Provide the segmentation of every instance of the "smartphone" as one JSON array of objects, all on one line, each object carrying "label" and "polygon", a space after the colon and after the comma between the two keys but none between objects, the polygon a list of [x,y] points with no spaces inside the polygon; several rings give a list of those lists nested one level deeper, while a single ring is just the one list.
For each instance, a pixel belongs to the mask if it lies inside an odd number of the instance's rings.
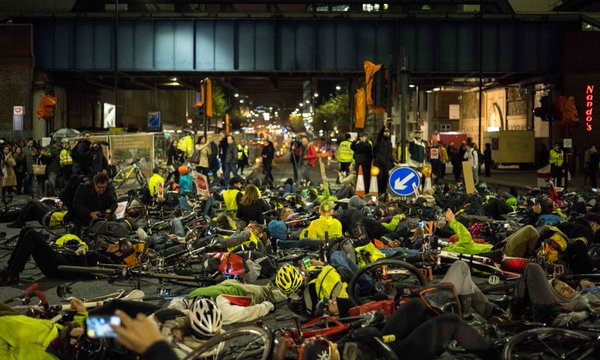
[{"label": "smartphone", "polygon": [[371,200],[374,204],[377,200],[377,197],[375,196],[371,196]]},{"label": "smartphone", "polygon": [[424,222],[423,221],[419,221],[419,223],[418,224],[420,228],[424,228]]},{"label": "smartphone", "polygon": [[118,316],[110,315],[103,315],[101,316],[90,316],[86,318],[86,333],[88,337],[92,339],[103,338],[113,338],[118,336],[112,329],[111,325],[116,326],[120,325],[121,321]]},{"label": "smartphone", "polygon": [[509,225],[510,224],[506,223],[504,224],[503,225],[503,226],[505,229],[509,227]]}]

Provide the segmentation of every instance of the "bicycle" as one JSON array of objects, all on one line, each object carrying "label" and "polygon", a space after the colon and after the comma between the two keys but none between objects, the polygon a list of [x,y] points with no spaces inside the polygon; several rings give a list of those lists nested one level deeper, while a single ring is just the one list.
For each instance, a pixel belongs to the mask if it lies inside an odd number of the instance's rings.
[{"label": "bicycle", "polygon": [[600,348],[600,336],[594,336],[590,333],[560,328],[534,328],[522,332],[516,335],[504,346],[502,354],[503,359],[585,359],[594,358]]},{"label": "bicycle", "polygon": [[221,359],[254,359],[267,360],[271,354],[273,344],[271,332],[263,328],[252,326],[247,326],[223,333],[212,338],[188,355],[184,360],[205,359],[209,358],[214,360]]},{"label": "bicycle", "polygon": [[134,178],[141,187],[147,186],[147,180],[140,167],[138,163],[139,163],[140,159],[134,159],[130,164],[119,170],[112,180],[115,189],[119,189],[122,185],[128,181],[133,174]]}]

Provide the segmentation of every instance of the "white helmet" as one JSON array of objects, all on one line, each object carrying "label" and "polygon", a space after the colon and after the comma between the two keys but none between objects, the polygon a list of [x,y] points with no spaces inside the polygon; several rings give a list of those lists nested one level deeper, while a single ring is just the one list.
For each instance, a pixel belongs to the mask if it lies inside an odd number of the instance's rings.
[{"label": "white helmet", "polygon": [[222,327],[222,313],[214,301],[210,299],[202,298],[196,298],[193,303],[189,315],[192,329],[196,332],[195,333],[204,337],[212,337],[218,334]]}]

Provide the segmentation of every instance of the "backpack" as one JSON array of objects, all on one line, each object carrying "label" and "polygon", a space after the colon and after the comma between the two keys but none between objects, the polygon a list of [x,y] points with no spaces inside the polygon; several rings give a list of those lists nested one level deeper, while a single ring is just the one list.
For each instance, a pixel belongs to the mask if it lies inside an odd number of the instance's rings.
[{"label": "backpack", "polygon": [[60,191],[59,198],[67,208],[71,208],[77,190],[82,183],[83,183],[84,177],[79,175],[73,175],[68,181],[64,188]]}]

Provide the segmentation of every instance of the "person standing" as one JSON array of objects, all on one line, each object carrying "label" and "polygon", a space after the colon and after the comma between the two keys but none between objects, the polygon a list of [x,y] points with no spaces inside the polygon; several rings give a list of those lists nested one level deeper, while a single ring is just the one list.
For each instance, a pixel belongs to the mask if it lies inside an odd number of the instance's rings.
[{"label": "person standing", "polygon": [[3,155],[3,165],[2,171],[4,175],[2,187],[2,199],[4,199],[7,192],[14,192],[16,187],[17,183],[14,167],[16,166],[16,162],[13,156],[11,147],[8,144],[4,146],[2,153]]},{"label": "person standing", "polygon": [[213,137],[210,141],[210,154],[208,159],[209,161],[209,170],[212,174],[214,179],[218,179],[218,175],[217,175],[219,168],[219,147],[217,143],[217,137]]},{"label": "person standing", "polygon": [[263,164],[264,176],[265,174],[264,182],[273,185],[274,179],[272,175],[272,163],[274,158],[275,150],[272,142],[267,138],[263,147],[261,154]]},{"label": "person standing", "polygon": [[[380,171],[377,177],[379,192],[383,194],[386,193],[389,175],[389,171],[394,167],[395,163],[393,156],[393,149],[390,137],[391,133],[390,129],[383,127],[378,136],[378,140],[373,150],[374,158],[374,165],[379,167]],[[370,191],[366,187],[365,191]]]},{"label": "person standing", "polygon": [[206,136],[201,135],[198,139],[195,145],[195,151],[197,151],[199,155],[198,158],[199,160],[197,168],[197,171],[203,174],[208,177],[209,165],[209,158],[211,154],[211,144],[207,142]]},{"label": "person standing", "polygon": [[226,163],[225,159],[228,145],[228,138],[229,134],[221,134],[223,133],[219,134],[220,139],[219,146],[219,155],[221,162],[221,167],[224,173],[225,169],[225,165]]},{"label": "person standing", "polygon": [[554,181],[556,186],[562,186],[562,176],[564,161],[564,153],[562,149],[561,150],[560,145],[557,141],[553,146],[549,153],[549,158],[548,162],[551,167],[551,175]]},{"label": "person standing", "polygon": [[362,169],[365,188],[365,192],[369,191],[370,186],[371,176],[371,166],[373,159],[373,152],[371,144],[366,133],[361,133],[356,140],[352,143],[351,148],[353,151],[357,174],[358,173],[359,165]]},{"label": "person standing", "polygon": [[61,173],[65,184],[66,184],[71,176],[72,171],[73,161],[70,154],[71,150],[69,144],[68,139],[62,139],[62,149],[59,155],[59,161],[61,169]]},{"label": "person standing", "polygon": [[229,182],[231,172],[235,176],[237,176],[237,148],[234,139],[232,135],[228,135],[225,139],[226,139],[227,146],[225,147],[224,166],[223,165],[224,173],[224,178],[226,182]]},{"label": "person standing", "polygon": [[351,148],[352,144],[350,141],[351,137],[350,134],[346,134],[344,138],[340,143],[337,150],[337,159],[340,165],[339,171],[343,173],[346,177],[349,172],[349,167],[353,160],[353,152]]},{"label": "person standing", "polygon": [[47,196],[54,196],[56,189],[56,181],[60,171],[60,150],[61,144],[54,140],[52,140],[50,144],[47,148],[50,155],[50,161],[47,167],[47,171],[48,177],[44,186],[44,191]]},{"label": "person standing", "polygon": [[302,143],[295,136],[290,145],[290,161],[292,165],[293,169],[294,177],[294,182],[298,182],[298,167],[301,162],[302,154]]},{"label": "person standing", "polygon": [[91,160],[92,156],[91,151],[91,135],[85,132],[83,138],[79,140],[71,152],[71,157],[73,161],[73,166],[72,171],[73,175],[82,175],[89,176],[91,175],[90,168]]},{"label": "person standing", "polygon": [[238,144],[237,145],[237,149],[238,163],[237,165],[239,174],[243,176],[244,168],[248,165],[249,153],[249,149],[246,140],[240,140],[242,141]]},{"label": "person standing", "polygon": [[26,164],[25,160],[24,155],[20,146],[15,146],[14,158],[16,163],[15,168],[15,172],[17,183],[17,190],[16,188],[17,196],[24,192],[23,186],[26,173]]},{"label": "person standing", "polygon": [[597,174],[600,160],[600,156],[595,146],[592,146],[589,150],[589,157],[587,165],[587,169],[589,173],[590,180],[590,184],[593,189],[597,189]]},{"label": "person standing", "polygon": [[437,141],[433,139],[432,145],[429,150],[429,160],[431,164],[431,168],[433,176],[433,183],[437,183],[441,169],[441,160],[440,147]]},{"label": "person standing", "polygon": [[490,142],[485,144],[484,157],[485,177],[491,177],[491,168],[493,163],[491,146]]},{"label": "person standing", "polygon": [[177,148],[181,151],[183,155],[186,160],[192,157],[194,149],[194,144],[193,133],[191,130],[187,129],[185,131],[185,135],[180,139],[179,140],[177,144]]},{"label": "person standing", "polygon": [[466,150],[464,155],[463,158],[464,161],[469,161],[472,170],[473,176],[473,181],[476,186],[479,182],[479,169],[478,156],[474,146],[473,145],[475,144],[465,144],[465,148]]},{"label": "person standing", "polygon": [[455,147],[453,142],[451,142],[447,147],[447,153],[451,163],[453,170],[452,170],[455,180],[455,182],[459,183],[461,176],[461,166],[462,158],[457,148]]},{"label": "person standing", "polygon": [[33,182],[34,178],[33,169],[33,165],[38,157],[39,152],[33,145],[33,139],[29,138],[26,143],[26,147],[23,149],[23,153],[25,162],[24,191],[27,195],[31,195],[33,190]]},{"label": "person standing", "polygon": [[102,171],[107,169],[108,165],[108,161],[104,155],[101,143],[94,143],[90,149],[91,153],[90,170],[90,174],[93,176]]},{"label": "person standing", "polygon": [[446,164],[448,163],[449,159],[448,153],[446,148],[442,142],[439,143],[440,160],[441,162],[440,171],[437,177],[441,180],[445,178],[446,168]]}]

